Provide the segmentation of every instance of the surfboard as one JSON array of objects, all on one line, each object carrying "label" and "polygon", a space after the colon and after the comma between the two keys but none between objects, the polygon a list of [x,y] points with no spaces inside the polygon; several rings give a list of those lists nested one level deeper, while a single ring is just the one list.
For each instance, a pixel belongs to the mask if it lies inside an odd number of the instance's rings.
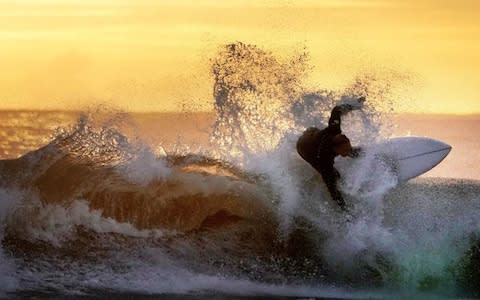
[{"label": "surfboard", "polygon": [[399,137],[395,138],[392,138],[385,142],[374,146],[376,153],[389,161],[392,165],[398,178],[398,182],[404,182],[410,179],[418,176],[430,170],[440,163],[450,152],[452,148],[451,146],[441,141],[435,139],[424,137]]}]

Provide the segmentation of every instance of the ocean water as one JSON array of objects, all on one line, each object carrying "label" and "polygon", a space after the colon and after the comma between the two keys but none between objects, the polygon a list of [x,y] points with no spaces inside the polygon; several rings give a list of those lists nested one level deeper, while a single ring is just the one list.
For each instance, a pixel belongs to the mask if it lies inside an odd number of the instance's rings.
[{"label": "ocean water", "polygon": [[[214,111],[210,113],[134,114],[103,107],[77,112],[2,111],[0,118],[0,298],[58,298],[241,299],[246,298],[269,299],[322,299],[445,298],[476,297],[480,296],[480,247],[479,238],[480,189],[476,133],[479,117],[396,115],[382,112],[392,94],[367,77],[342,91],[308,91],[301,85],[302,56],[284,62],[254,46],[235,44],[226,47],[212,64],[212,74],[215,80],[213,99]],[[344,119],[343,128],[355,144],[370,144],[401,135],[428,135],[453,145],[452,154],[434,170],[408,183],[397,184],[395,174],[386,170],[357,170],[370,193],[351,193],[348,174],[343,174],[341,188],[347,197],[351,212],[344,213],[332,202],[318,174],[297,156],[295,149],[295,140],[307,126],[325,123],[333,106],[340,98],[367,95],[367,105],[363,111],[351,113]]]}]

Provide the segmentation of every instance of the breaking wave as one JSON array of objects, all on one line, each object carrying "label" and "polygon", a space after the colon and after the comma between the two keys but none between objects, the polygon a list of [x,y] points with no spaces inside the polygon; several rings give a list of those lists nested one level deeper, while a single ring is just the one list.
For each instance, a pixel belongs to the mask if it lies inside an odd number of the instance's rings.
[{"label": "breaking wave", "polygon": [[[172,150],[165,147],[159,152],[137,138],[127,114],[112,114],[98,121],[95,115],[83,114],[72,127],[59,130],[50,144],[14,160],[0,161],[0,235],[2,247],[0,253],[0,291],[6,293],[60,293],[70,294],[135,293],[186,294],[211,292],[244,295],[264,294],[290,296],[350,297],[381,294],[389,290],[408,294],[429,293],[448,296],[461,295],[477,295],[480,291],[470,278],[478,278],[478,236],[480,205],[480,186],[479,182],[450,179],[420,179],[398,187],[394,174],[387,168],[372,164],[368,155],[345,174],[341,186],[351,207],[349,215],[342,213],[330,199],[318,174],[297,156],[295,149],[296,138],[308,126],[325,123],[334,104],[346,97],[366,96],[369,103],[365,110],[348,115],[342,127],[356,144],[369,144],[388,138],[392,124],[383,110],[393,96],[390,82],[384,86],[370,76],[359,77],[351,86],[342,91],[307,91],[301,83],[309,61],[304,53],[285,61],[253,45],[237,43],[225,46],[213,64],[215,108],[216,116],[209,144],[197,152]],[[339,161],[339,165],[351,163]]]}]

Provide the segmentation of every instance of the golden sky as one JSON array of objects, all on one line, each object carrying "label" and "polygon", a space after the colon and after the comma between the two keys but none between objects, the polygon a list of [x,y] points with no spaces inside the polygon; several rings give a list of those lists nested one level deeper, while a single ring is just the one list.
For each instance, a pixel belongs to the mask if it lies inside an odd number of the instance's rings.
[{"label": "golden sky", "polygon": [[210,62],[222,44],[238,41],[254,44],[284,56],[304,46],[308,50],[313,68],[309,81],[312,86],[322,88],[340,88],[362,72],[382,72],[386,70],[407,74],[411,81],[404,83],[407,95],[398,99],[398,110],[428,113],[480,113],[480,1],[472,0],[318,0],[288,1],[192,0],[0,0],[0,109],[80,109],[87,105],[105,103],[122,109],[136,111],[153,111],[178,110],[181,102],[191,101],[193,107],[209,109],[212,96],[212,80],[209,73]]}]

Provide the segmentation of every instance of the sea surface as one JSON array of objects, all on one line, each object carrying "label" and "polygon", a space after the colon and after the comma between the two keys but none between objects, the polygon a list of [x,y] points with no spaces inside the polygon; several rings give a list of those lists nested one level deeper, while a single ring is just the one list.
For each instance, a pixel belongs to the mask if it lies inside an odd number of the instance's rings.
[{"label": "sea surface", "polygon": [[[479,116],[453,116],[401,115],[384,112],[390,96],[384,89],[364,89],[371,83],[368,78],[344,91],[307,91],[300,86],[294,61],[282,66],[267,53],[242,45],[232,45],[214,64],[213,111],[208,113],[164,113],[136,114],[100,106],[78,112],[0,111],[0,297],[7,298],[242,299],[378,299],[451,298],[480,297],[480,229]],[[440,165],[415,180],[400,184],[391,169],[379,167],[372,160],[357,165],[345,160],[338,164],[342,179],[339,186],[349,206],[349,213],[342,212],[331,199],[319,175],[296,154],[295,141],[307,126],[326,124],[331,110],[336,103],[359,95],[367,96],[365,109],[349,113],[342,121],[342,128],[356,146],[375,144],[394,136],[417,135],[434,137],[452,145],[453,151]]]},{"label": "sea surface", "polygon": [[[474,157],[471,161],[462,158],[479,143],[470,136],[479,121],[472,117],[406,115],[394,116],[397,127],[394,135],[424,135],[443,140],[453,146],[452,154],[438,167],[415,180],[396,186],[375,174],[368,175],[381,187],[376,193],[349,197],[353,214],[343,214],[329,200],[319,177],[295,155],[293,139],[266,156],[226,160],[214,156],[211,134],[215,121],[215,113],[182,113],[132,114],[113,112],[67,112],[1,111],[0,172],[1,177],[0,200],[2,248],[0,254],[0,290],[4,297],[53,297],[57,298],[98,297],[122,297],[182,299],[194,298],[235,299],[239,297],[347,298],[422,297],[477,295],[476,283],[468,282],[478,276],[469,258],[478,254],[476,240],[480,207],[480,185]],[[448,124],[462,124],[454,130]]]}]

